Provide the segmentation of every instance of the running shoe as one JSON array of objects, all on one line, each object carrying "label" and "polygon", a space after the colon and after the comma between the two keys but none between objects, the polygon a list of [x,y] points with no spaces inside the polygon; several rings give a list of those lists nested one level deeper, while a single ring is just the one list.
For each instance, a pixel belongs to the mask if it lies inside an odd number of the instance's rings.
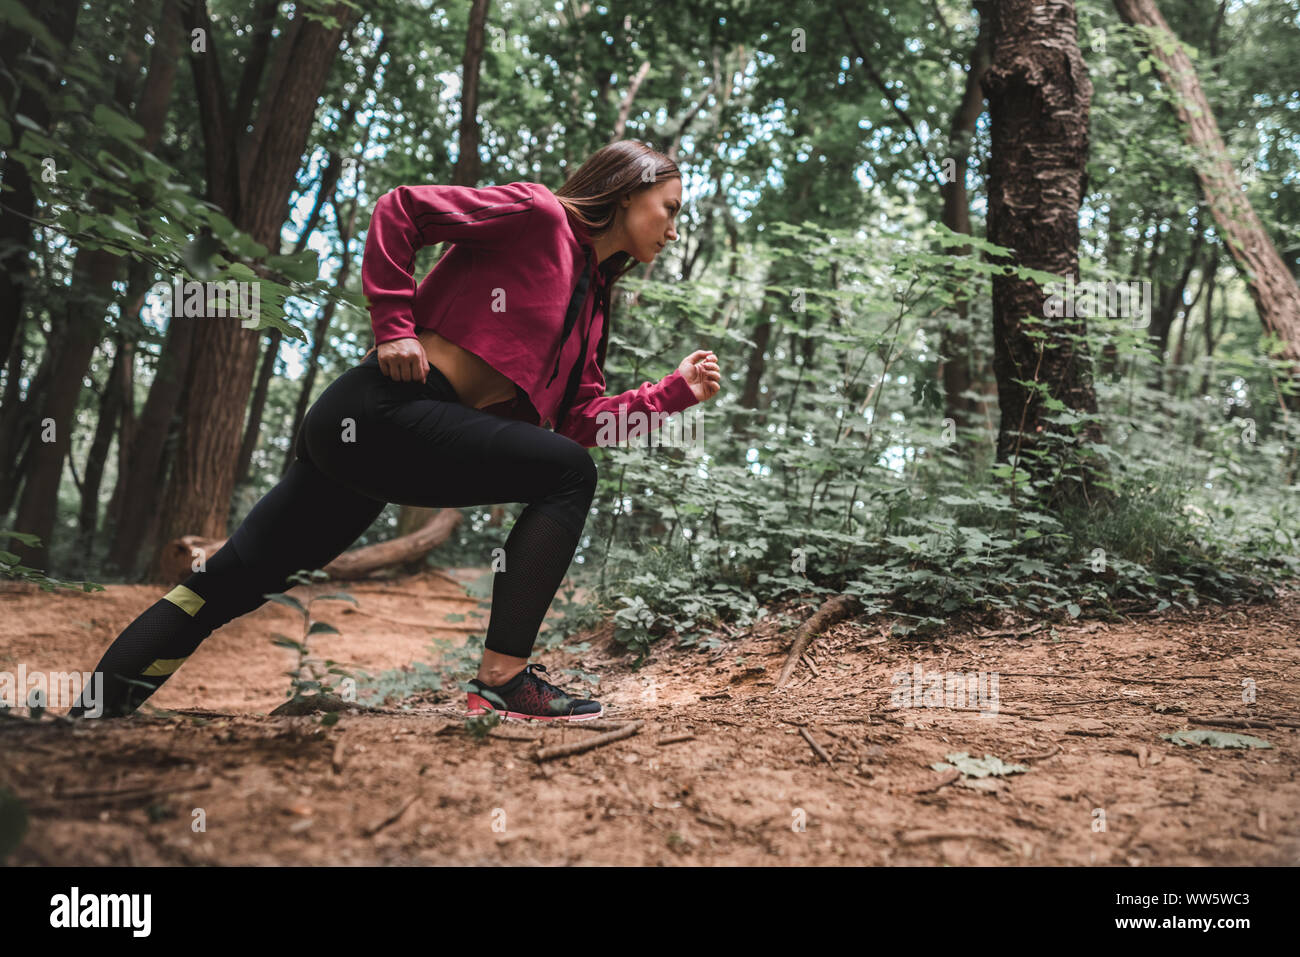
[{"label": "running shoe", "polygon": [[520,673],[503,685],[489,686],[475,678],[469,682],[475,690],[467,692],[467,716],[477,716],[494,710],[506,718],[530,720],[559,720],[576,721],[596,719],[602,716],[603,708],[597,701],[571,697],[562,690],[539,676],[536,672],[546,672],[545,665],[529,663]]}]

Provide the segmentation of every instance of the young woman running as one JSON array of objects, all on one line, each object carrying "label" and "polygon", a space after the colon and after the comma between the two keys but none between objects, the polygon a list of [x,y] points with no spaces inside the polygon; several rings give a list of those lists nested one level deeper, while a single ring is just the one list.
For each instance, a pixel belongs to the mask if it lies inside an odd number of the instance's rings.
[{"label": "young woman running", "polygon": [[[539,675],[546,668],[528,662],[538,629],[577,548],[595,490],[596,468],[589,451],[609,417],[636,412],[673,414],[717,394],[721,378],[715,354],[695,350],[666,378],[611,397],[603,396],[610,288],[636,262],[649,262],[677,235],[673,222],[681,203],[681,172],[671,160],[637,141],[617,141],[597,151],[554,193],[539,183],[519,182],[493,187],[401,186],[378,199],[367,236],[361,272],[377,346],[328,386],[309,410],[295,440],[295,460],[282,480],[260,500],[215,556],[126,627],[98,662],[103,691],[100,703],[83,697],[68,714],[74,717],[129,715],[185,661],[214,629],[265,604],[265,595],[287,590],[292,572],[325,566],[360,536],[389,502],[422,507],[458,507],[514,502],[527,503],[506,539],[504,569],[494,576],[492,607],[483,656],[467,702],[470,715],[492,708],[510,717],[585,721],[603,714],[599,702],[569,696]],[[445,240],[453,244],[418,287],[412,274],[416,249]]]}]

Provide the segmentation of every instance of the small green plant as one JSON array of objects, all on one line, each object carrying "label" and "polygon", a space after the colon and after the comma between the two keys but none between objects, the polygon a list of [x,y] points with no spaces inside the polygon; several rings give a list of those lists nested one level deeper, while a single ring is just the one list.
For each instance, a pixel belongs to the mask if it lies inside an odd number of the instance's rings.
[{"label": "small green plant", "polygon": [[150,821],[156,823],[163,820],[175,818],[178,816],[176,810],[168,805],[163,803],[156,802],[150,804],[146,809],[146,813]]},{"label": "small green plant", "polygon": [[488,711],[482,715],[465,718],[464,728],[467,734],[476,741],[482,741],[488,736],[491,730],[503,722],[497,711]]},{"label": "small green plant", "polygon": [[[57,588],[78,588],[85,592],[104,591],[104,585],[87,581],[68,581],[51,577],[36,569],[21,564],[20,556],[7,550],[0,550],[0,577],[36,583],[43,591],[52,591]],[[0,529],[0,541],[15,539],[24,545],[31,547],[39,546],[42,540],[36,535]]]},{"label": "small green plant", "polygon": [[[310,597],[305,606],[297,599],[285,593],[266,594],[265,598],[293,609],[301,614],[303,622],[303,633],[299,641],[277,633],[273,634],[272,643],[278,646],[290,648],[298,653],[296,669],[285,673],[292,679],[286,696],[289,700],[296,700],[319,694],[334,692],[338,686],[337,680],[332,687],[326,684],[327,676],[334,675],[349,681],[354,689],[356,678],[330,658],[322,662],[309,656],[309,639],[314,634],[339,634],[338,630],[328,623],[313,619],[310,609],[317,601],[344,600],[357,604],[355,597],[343,592]],[[310,584],[329,578],[326,572],[319,570],[299,570],[287,578],[293,584]],[[350,693],[342,696],[349,701],[355,696]]]}]

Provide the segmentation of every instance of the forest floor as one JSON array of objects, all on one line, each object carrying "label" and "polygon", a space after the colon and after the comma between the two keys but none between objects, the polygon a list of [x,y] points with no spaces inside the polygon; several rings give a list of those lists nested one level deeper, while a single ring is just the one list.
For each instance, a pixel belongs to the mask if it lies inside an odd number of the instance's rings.
[{"label": "forest floor", "polygon": [[[554,678],[563,667],[599,674],[602,727],[511,722],[479,738],[465,729],[462,692],[422,693],[401,709],[345,714],[330,727],[317,716],[265,716],[285,699],[294,653],[269,642],[271,632],[297,634],[299,617],[271,603],[215,632],[148,704],[173,713],[79,722],[0,720],[0,781],[26,804],[29,832],[8,863],[31,865],[627,864],[828,864],[1287,865],[1300,863],[1300,592],[1291,589],[1273,603],[1166,611],[1116,622],[1026,623],[955,630],[923,642],[889,638],[887,623],[842,621],[817,638],[786,689],[774,691],[794,626],[816,606],[791,603],[711,652],[660,645],[637,671],[606,628],[583,637],[585,651],[536,653]],[[467,568],[345,586],[360,604],[316,606],[344,634],[313,636],[313,653],[371,673],[429,659],[429,639],[461,636],[484,623],[444,624],[444,616],[475,613],[459,584],[483,573]],[[89,670],[119,630],[162,594],[158,586],[110,586],[102,593],[47,592],[12,584],[0,593],[0,672]],[[900,671],[910,680],[919,664],[925,683],[932,673],[997,674],[997,714],[890,703]],[[1266,739],[1270,750],[1179,746],[1161,734],[1210,727]],[[584,741],[629,718],[644,721],[636,734],[570,757],[537,761],[537,748]],[[976,777],[930,767],[956,751],[1024,766],[1022,773]],[[1264,727],[1234,728],[1203,723],[1206,717],[1257,719]],[[578,693],[586,686],[563,675],[556,683]]]}]

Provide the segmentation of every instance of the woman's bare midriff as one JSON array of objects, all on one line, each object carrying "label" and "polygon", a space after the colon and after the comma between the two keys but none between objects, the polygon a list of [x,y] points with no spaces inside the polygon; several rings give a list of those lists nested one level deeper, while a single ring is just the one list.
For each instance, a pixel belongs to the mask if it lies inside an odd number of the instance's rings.
[{"label": "woman's bare midriff", "polygon": [[493,368],[480,357],[442,337],[432,330],[420,330],[416,336],[424,348],[428,359],[450,382],[462,404],[477,409],[513,399],[518,391],[514,382]]}]

